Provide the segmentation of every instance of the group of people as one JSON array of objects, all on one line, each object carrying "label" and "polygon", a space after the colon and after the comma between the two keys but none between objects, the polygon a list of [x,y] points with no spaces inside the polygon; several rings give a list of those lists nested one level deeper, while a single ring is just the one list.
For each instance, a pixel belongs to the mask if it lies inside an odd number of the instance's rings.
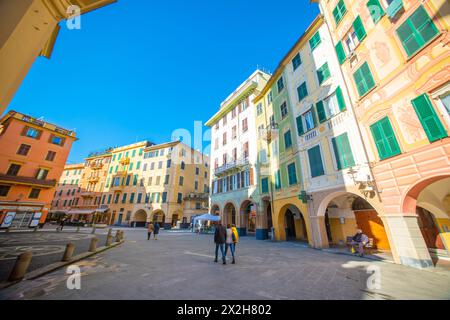
[{"label": "group of people", "polygon": [[216,246],[215,249],[215,258],[214,262],[217,263],[218,261],[218,253],[220,248],[222,257],[222,261],[225,266],[226,262],[226,257],[229,249],[231,253],[232,259],[232,264],[235,264],[236,262],[235,258],[236,246],[239,240],[239,236],[235,225],[228,224],[226,227],[220,223],[217,223],[215,227],[214,240]]},{"label": "group of people", "polygon": [[152,222],[148,223],[148,228],[147,226],[148,232],[148,236],[147,240],[151,240],[150,239],[153,232],[154,238],[154,240],[158,240],[157,238],[159,233],[160,227],[159,223],[157,222],[154,223],[154,225]]}]

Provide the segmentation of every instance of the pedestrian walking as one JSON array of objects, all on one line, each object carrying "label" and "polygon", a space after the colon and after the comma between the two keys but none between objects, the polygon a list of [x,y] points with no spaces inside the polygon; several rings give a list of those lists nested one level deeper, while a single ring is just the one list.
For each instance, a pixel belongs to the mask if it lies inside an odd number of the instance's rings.
[{"label": "pedestrian walking", "polygon": [[226,233],[226,237],[225,254],[225,258],[227,255],[228,249],[230,249],[232,257],[232,264],[235,264],[235,251],[234,247],[235,239],[235,235],[230,224],[227,225]]},{"label": "pedestrian walking", "polygon": [[235,224],[233,224],[232,223],[231,228],[234,234],[235,239],[234,242],[234,251],[236,251],[236,246],[239,241],[239,235]]},{"label": "pedestrian walking", "polygon": [[158,239],[159,229],[160,231],[160,226],[158,222],[155,222],[154,227],[154,240],[158,240],[157,237]]},{"label": "pedestrian walking", "polygon": [[146,240],[150,240],[151,236],[155,229],[154,226],[152,222],[151,221],[148,225],[148,239]]},{"label": "pedestrian walking", "polygon": [[65,218],[63,218],[60,222],[60,231],[62,231],[64,227],[65,222]]},{"label": "pedestrian walking", "polygon": [[214,241],[216,246],[215,249],[215,258],[214,262],[217,263],[218,261],[218,252],[220,248],[220,252],[221,251],[223,264],[226,264],[226,260],[225,255],[224,248],[226,240],[226,230],[224,226],[220,223],[217,223],[215,230],[214,237]]},{"label": "pedestrian walking", "polygon": [[[368,236],[363,233],[361,229],[358,229],[356,234],[353,237],[351,242],[352,252],[354,254],[359,254],[360,258],[364,256],[364,247],[369,241]],[[357,250],[354,248],[357,247]]]}]

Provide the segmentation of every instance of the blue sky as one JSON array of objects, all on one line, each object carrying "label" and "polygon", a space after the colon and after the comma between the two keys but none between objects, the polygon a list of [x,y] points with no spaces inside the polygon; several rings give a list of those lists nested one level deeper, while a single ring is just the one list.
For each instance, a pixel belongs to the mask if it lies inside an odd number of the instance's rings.
[{"label": "blue sky", "polygon": [[217,111],[220,103],[226,97],[259,66],[273,72],[279,62],[319,12],[317,6],[306,0],[282,0],[278,1],[258,0],[176,0],[172,1],[138,0],[120,0],[117,3],[82,16],[82,30],[68,30],[63,23],[51,60],[38,58],[8,108],[40,117],[69,129],[76,129],[79,140],[74,144],[69,159],[69,163],[80,162],[92,151],[112,146],[124,145],[147,139],[156,143],[161,143],[170,140],[173,129],[184,128],[193,132],[195,120],[205,121]]}]

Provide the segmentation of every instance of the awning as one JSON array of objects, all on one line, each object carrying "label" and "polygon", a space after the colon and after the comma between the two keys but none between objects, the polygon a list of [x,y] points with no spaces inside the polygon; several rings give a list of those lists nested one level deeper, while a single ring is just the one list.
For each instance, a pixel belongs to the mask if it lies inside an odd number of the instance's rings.
[{"label": "awning", "polygon": [[69,215],[85,215],[92,214],[96,211],[92,210],[73,210],[66,213]]},{"label": "awning", "polygon": [[193,220],[193,225],[195,225],[197,221],[220,221],[221,219],[221,217],[216,215],[212,215],[207,213],[208,214],[199,215],[201,216],[196,216]]}]

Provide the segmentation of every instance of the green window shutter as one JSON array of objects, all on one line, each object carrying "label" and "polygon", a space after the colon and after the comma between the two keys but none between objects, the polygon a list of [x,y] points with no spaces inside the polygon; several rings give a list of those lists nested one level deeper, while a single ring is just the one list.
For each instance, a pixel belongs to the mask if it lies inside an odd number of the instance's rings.
[{"label": "green window shutter", "polygon": [[386,117],[381,120],[375,123],[371,127],[371,131],[381,160],[397,155],[401,153],[397,140],[388,117]]},{"label": "green window shutter", "polygon": [[383,17],[385,13],[379,1],[380,0],[370,0],[367,2],[367,6],[373,20],[375,24]]},{"label": "green window shutter", "polygon": [[333,147],[337,163],[338,170],[340,170],[354,166],[355,164],[347,133],[341,135],[332,139]]},{"label": "green window shutter", "polygon": [[336,25],[338,25],[340,21],[341,21],[347,10],[346,9],[345,4],[343,0],[340,0],[333,11],[333,15],[336,23]]},{"label": "green window shutter", "polygon": [[302,121],[302,117],[301,115],[296,118],[297,128],[298,135],[300,136],[304,134],[303,122]]},{"label": "green window shutter", "polygon": [[339,107],[339,108],[341,111],[345,111],[346,110],[346,106],[344,98],[341,87],[339,86],[336,90],[335,92]]},{"label": "green window shutter", "polygon": [[426,94],[424,94],[412,100],[412,104],[425,131],[430,142],[433,142],[440,139],[447,137],[447,134],[437,114],[434,109],[430,100]]},{"label": "green window shutter", "polygon": [[289,185],[292,185],[297,184],[297,180],[296,169],[295,163],[291,163],[293,164],[288,165],[287,170],[288,168],[288,179]]},{"label": "green window shutter", "polygon": [[365,30],[361,19],[359,15],[354,21],[353,23],[353,27],[357,36],[358,40],[361,42],[366,36],[366,32]]},{"label": "green window shutter", "polygon": [[396,31],[398,36],[409,58],[418,51],[427,43],[435,37],[439,32],[435,25],[423,7],[424,6],[420,6]]},{"label": "green window shutter", "polygon": [[339,62],[342,66],[343,63],[346,59],[346,54],[343,47],[342,42],[343,41],[339,41],[335,47]]},{"label": "green window shutter", "polygon": [[319,31],[317,31],[312,37],[309,41],[310,47],[312,52],[319,44],[320,44],[321,40]]},{"label": "green window shutter", "polygon": [[269,178],[263,178],[261,181],[261,188],[262,188],[261,192],[263,193],[267,193],[269,192],[268,179]]},{"label": "green window shutter", "polygon": [[280,170],[277,170],[275,173],[275,188],[277,189],[281,189],[281,179]]},{"label": "green window shutter", "polygon": [[308,94],[306,83],[307,82],[303,82],[297,89],[299,100],[300,101],[302,101]]},{"label": "green window shutter", "polygon": [[321,84],[331,76],[329,75],[331,75],[329,70],[328,63],[324,63],[317,71],[317,74],[319,82],[319,86]]},{"label": "green window shutter", "polygon": [[292,146],[292,142],[291,133],[289,129],[288,131],[284,133],[285,147],[285,149],[287,149],[291,147]]},{"label": "green window shutter", "polygon": [[362,96],[365,94],[375,86],[375,82],[367,62],[365,62],[354,74],[354,78],[357,89],[360,96]]},{"label": "green window shutter", "polygon": [[308,150],[308,154],[310,166],[311,174],[313,178],[319,176],[324,175],[324,170],[319,146],[314,147]]},{"label": "green window shutter", "polygon": [[325,114],[325,109],[323,103],[323,101],[319,101],[316,105],[317,113],[320,124],[321,123],[325,122],[327,119],[326,112]]}]

